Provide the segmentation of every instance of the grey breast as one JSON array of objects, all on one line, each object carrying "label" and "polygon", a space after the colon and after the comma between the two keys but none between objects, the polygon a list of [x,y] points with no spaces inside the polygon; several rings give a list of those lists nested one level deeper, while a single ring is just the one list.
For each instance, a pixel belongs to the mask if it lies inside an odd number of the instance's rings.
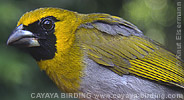
[{"label": "grey breast", "polygon": [[[182,95],[183,92],[184,94],[184,91],[180,91],[174,90],[163,85],[144,79],[140,78],[130,75],[126,75],[120,76],[117,74],[108,69],[103,66],[98,64],[92,60],[86,57],[85,60],[86,66],[84,71],[85,73],[81,83],[80,91],[84,93],[89,93],[92,95],[97,95],[101,94],[108,95],[112,95],[110,96],[116,95],[127,96],[122,99],[123,100],[163,100],[166,96],[170,94],[177,95]],[[175,99],[173,98],[171,99],[167,98],[167,100],[182,100],[182,98],[178,99],[180,98]],[[110,99],[117,100],[115,99],[119,100],[121,98],[105,98],[107,99],[112,100]],[[163,97],[158,97],[154,98],[153,96],[162,96]],[[139,97],[133,97],[137,95]],[[152,97],[149,98],[149,96],[152,96]],[[146,96],[147,94],[147,98]]]}]

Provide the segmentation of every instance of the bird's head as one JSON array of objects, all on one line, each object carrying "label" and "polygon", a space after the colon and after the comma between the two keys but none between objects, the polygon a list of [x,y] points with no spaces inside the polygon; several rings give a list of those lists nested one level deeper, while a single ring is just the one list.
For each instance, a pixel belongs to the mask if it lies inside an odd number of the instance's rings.
[{"label": "bird's head", "polygon": [[[25,13],[20,19],[17,25],[17,26],[13,32],[10,36],[7,42],[8,45],[19,47],[19,48],[24,49],[30,53],[37,61],[42,60],[52,59],[55,55],[56,52],[60,52],[65,51],[72,42],[73,41],[72,36],[73,36],[71,31],[74,27],[71,23],[76,20],[74,16],[75,16],[75,13],[60,9],[54,8],[42,8],[29,12]],[[57,50],[57,45],[61,45],[58,48]],[[63,26],[61,27],[58,26]]]},{"label": "bird's head", "polygon": [[7,42],[8,45],[14,46],[29,52],[36,60],[41,70],[45,70],[46,72],[49,76],[57,85],[60,88],[64,91],[77,91],[79,87],[79,82],[81,74],[82,66],[81,58],[80,49],[76,43],[75,32],[81,21],[79,19],[76,12],[74,12],[57,8],[41,8],[30,12],[25,13],[20,19],[18,22],[17,26],[13,32],[10,36]]}]

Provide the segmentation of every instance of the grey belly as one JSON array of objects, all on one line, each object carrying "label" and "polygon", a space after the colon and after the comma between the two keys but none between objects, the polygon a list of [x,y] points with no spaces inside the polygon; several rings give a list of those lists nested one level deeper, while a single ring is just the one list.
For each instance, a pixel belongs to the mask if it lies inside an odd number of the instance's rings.
[{"label": "grey belly", "polygon": [[[184,92],[182,89],[180,90],[172,88],[169,88],[169,86],[165,86],[158,83],[154,82],[144,79],[136,77],[131,75],[127,75],[119,76],[119,75],[104,67],[96,63],[92,60],[90,59],[86,59],[85,64],[86,62],[86,66],[84,71],[85,73],[81,83],[80,91],[84,93],[86,93],[90,94],[92,98],[87,98],[84,100],[88,99],[117,100],[183,100]],[[105,98],[101,98],[98,96],[101,96]],[[169,96],[174,96],[172,97],[167,97]]]}]

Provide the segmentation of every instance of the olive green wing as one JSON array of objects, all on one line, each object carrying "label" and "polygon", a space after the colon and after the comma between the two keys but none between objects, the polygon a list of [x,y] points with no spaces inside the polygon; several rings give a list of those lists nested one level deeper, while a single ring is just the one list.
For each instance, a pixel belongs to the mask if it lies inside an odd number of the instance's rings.
[{"label": "olive green wing", "polygon": [[181,60],[177,59],[175,55],[165,49],[158,43],[144,36],[140,30],[137,27],[126,21],[117,17],[106,15],[106,17],[100,17],[94,21],[84,23],[80,26],[76,32],[76,37],[82,47],[87,53],[89,58],[93,59],[96,62],[100,64],[105,66],[116,73],[120,75],[127,74],[132,74],[141,77],[156,81],[163,82],[168,84],[172,84],[184,88],[184,64]]}]

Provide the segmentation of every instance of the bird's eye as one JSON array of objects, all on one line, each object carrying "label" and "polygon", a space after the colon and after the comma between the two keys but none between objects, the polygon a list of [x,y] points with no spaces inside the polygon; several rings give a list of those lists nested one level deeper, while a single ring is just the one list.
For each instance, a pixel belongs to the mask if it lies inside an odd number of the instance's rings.
[{"label": "bird's eye", "polygon": [[46,19],[42,21],[41,24],[42,28],[47,31],[51,31],[54,27],[54,22],[50,19]]}]

